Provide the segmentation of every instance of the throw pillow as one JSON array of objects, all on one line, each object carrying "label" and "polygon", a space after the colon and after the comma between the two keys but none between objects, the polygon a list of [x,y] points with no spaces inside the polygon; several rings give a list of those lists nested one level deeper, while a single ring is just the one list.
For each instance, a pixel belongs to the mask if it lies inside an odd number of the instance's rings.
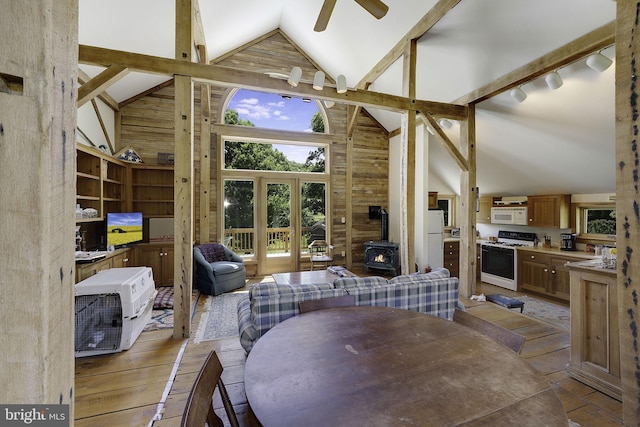
[{"label": "throw pillow", "polygon": [[210,263],[228,260],[226,258],[224,247],[222,244],[214,243],[205,244],[198,246],[206,261]]}]

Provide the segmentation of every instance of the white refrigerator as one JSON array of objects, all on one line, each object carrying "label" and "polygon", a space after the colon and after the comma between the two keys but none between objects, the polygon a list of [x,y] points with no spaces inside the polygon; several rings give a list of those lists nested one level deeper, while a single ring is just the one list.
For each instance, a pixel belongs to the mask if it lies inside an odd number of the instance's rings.
[{"label": "white refrigerator", "polygon": [[427,264],[433,269],[439,268],[444,266],[444,214],[442,210],[428,210],[427,233]]}]

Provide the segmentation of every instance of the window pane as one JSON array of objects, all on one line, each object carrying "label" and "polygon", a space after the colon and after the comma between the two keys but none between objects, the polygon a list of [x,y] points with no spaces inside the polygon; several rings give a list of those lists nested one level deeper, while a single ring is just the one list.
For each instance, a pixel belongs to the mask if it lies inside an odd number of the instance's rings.
[{"label": "window pane", "polygon": [[444,226],[449,226],[453,225],[450,222],[449,218],[450,204],[448,199],[438,199],[437,203],[438,205],[438,209],[443,210],[444,216]]},{"label": "window pane", "polygon": [[302,253],[308,252],[308,245],[314,240],[327,240],[326,235],[326,183],[302,183],[301,188],[301,219],[302,223],[301,244]]},{"label": "window pane", "polygon": [[224,230],[225,228],[224,242],[235,252],[242,255],[255,255],[254,243],[255,239],[254,233],[255,229],[254,214],[254,181],[224,180]]},{"label": "window pane", "polygon": [[277,144],[235,141],[225,141],[225,168],[246,170],[308,172],[325,173],[325,149],[321,146],[298,145],[292,144]]},{"label": "window pane", "polygon": [[589,208],[585,210],[586,233],[593,234],[603,234],[612,235],[616,234],[616,212],[615,208]]},{"label": "window pane", "polygon": [[267,256],[285,253],[290,253],[290,235],[291,231],[290,227],[291,221],[291,190],[289,184],[281,184],[267,183],[267,190]]}]

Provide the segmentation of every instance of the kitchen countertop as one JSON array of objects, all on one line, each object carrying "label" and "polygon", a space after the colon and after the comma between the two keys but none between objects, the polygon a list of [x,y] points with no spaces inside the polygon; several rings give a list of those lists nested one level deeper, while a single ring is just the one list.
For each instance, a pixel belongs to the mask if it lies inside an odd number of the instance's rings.
[{"label": "kitchen countertop", "polygon": [[617,269],[613,268],[606,268],[602,266],[602,262],[600,258],[596,259],[593,259],[589,261],[571,262],[566,264],[567,268],[572,269],[581,270],[606,274],[613,276],[617,275]]},{"label": "kitchen countertop", "polygon": [[[546,248],[542,246],[520,246],[514,248],[519,251],[530,251],[543,253],[553,255],[561,255],[569,257],[573,257],[588,260],[600,259],[600,257],[596,257],[595,253],[588,253],[580,250],[574,251],[563,251],[558,247],[554,247]],[[485,243],[492,243],[486,239],[478,239],[476,242],[480,244]]]}]

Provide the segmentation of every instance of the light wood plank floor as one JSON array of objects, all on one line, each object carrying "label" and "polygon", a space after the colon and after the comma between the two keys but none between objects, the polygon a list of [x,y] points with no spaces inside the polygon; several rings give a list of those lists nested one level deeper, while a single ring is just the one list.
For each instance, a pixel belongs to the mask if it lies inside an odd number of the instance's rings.
[{"label": "light wood plank floor", "polygon": [[[237,337],[204,342],[195,345],[191,337],[181,353],[185,340],[173,340],[171,329],[143,333],[130,350],[118,354],[76,359],[76,372],[75,426],[146,426],[163,427],[178,426],[189,390],[208,353],[215,348],[224,367],[223,379],[229,392],[241,425],[248,426],[248,409],[244,387],[244,365],[246,357]],[[478,302],[465,299],[464,303],[470,313],[526,336],[526,340],[521,356],[546,377],[556,390],[567,413],[568,418],[584,427],[622,426],[622,407],[621,403],[569,377],[564,369],[569,359],[569,332],[520,314],[518,310],[511,310],[486,302]],[[475,293],[500,293],[511,296],[523,295],[480,282]],[[202,312],[204,299],[200,299],[191,330],[194,336]],[[226,420],[220,399],[216,397],[215,404],[221,417]],[[161,413],[161,419],[152,423],[152,419],[157,412]],[[168,394],[165,402],[161,404],[166,389]],[[176,365],[175,379],[170,377]]]}]

